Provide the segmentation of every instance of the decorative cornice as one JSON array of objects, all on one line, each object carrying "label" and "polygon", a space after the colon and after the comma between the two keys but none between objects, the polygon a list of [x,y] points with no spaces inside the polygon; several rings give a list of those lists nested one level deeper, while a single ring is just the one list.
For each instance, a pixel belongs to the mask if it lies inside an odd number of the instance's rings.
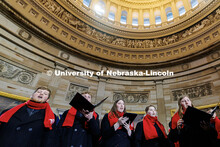
[{"label": "decorative cornice", "polygon": [[[70,25],[69,20],[62,17],[52,18],[57,15],[55,15],[49,11],[51,9],[46,9],[40,5],[42,7],[37,7],[38,5],[33,5],[33,0],[31,4],[23,0],[19,0],[11,3],[12,7],[17,11],[10,9],[10,13],[14,13],[14,15],[20,19],[23,23],[31,27],[34,34],[37,34],[46,40],[50,39],[54,41],[53,43],[63,47],[59,47],[63,50],[65,49],[67,50],[79,53],[86,57],[100,61],[117,65],[136,66],[154,66],[158,65],[162,66],[171,64],[183,61],[200,55],[217,48],[219,41],[219,21],[212,22],[208,17],[208,20],[204,19],[199,22],[194,26],[190,27],[189,31],[190,29],[195,32],[191,34],[185,34],[186,38],[180,41],[175,41],[175,35],[173,43],[170,39],[171,44],[167,45],[150,48],[132,48],[122,47],[119,45],[113,45],[100,40],[91,36],[80,30],[78,26],[74,26]],[[209,15],[216,15],[216,10],[214,12]],[[26,3],[22,5],[19,3]],[[25,33],[23,37],[25,40]],[[66,60],[70,60],[68,57]],[[28,38],[26,36],[26,41]],[[200,25],[196,27],[196,25]],[[28,20],[27,22],[26,17]],[[100,34],[101,32],[97,33]]]}]

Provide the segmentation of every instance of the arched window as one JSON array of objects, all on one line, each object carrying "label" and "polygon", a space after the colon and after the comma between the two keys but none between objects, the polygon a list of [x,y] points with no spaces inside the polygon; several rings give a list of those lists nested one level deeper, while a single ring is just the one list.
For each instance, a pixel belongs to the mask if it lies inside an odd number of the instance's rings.
[{"label": "arched window", "polygon": [[88,7],[90,6],[91,0],[83,0],[83,4]]},{"label": "arched window", "polygon": [[121,20],[120,21],[122,24],[126,24],[127,22],[127,12],[125,10],[121,12]]},{"label": "arched window", "polygon": [[179,9],[179,15],[181,16],[185,14],[185,10],[184,6],[181,6]]},{"label": "arched window", "polygon": [[95,11],[97,14],[102,15],[105,13],[105,5],[104,1],[100,0],[95,6]]},{"label": "arched window", "polygon": [[186,12],[182,1],[178,1],[176,4],[177,7],[179,12],[179,16],[181,16],[185,14],[185,12]]},{"label": "arched window", "polygon": [[190,1],[191,5],[192,9],[193,8],[197,6],[198,5],[198,1],[196,0],[192,0]]},{"label": "arched window", "polygon": [[156,10],[154,14],[155,16],[155,22],[156,24],[160,24],[162,21],[161,20],[160,11],[158,9],[157,12]]},{"label": "arched window", "polygon": [[137,12],[133,12],[132,17],[132,25],[137,26],[138,26],[138,13]]},{"label": "arched window", "polygon": [[155,22],[156,24],[160,24],[161,22],[161,16],[156,16],[155,18]]},{"label": "arched window", "polygon": [[170,7],[166,8],[165,12],[166,10],[167,21],[169,21],[173,19],[173,15],[172,12],[171,7]]},{"label": "arched window", "polygon": [[113,5],[112,7],[111,5],[109,15],[108,17],[109,19],[114,21],[115,19],[116,9]]},{"label": "arched window", "polygon": [[144,20],[144,26],[149,26],[150,25],[150,21],[149,16],[150,18],[149,13],[145,12],[143,16]]}]

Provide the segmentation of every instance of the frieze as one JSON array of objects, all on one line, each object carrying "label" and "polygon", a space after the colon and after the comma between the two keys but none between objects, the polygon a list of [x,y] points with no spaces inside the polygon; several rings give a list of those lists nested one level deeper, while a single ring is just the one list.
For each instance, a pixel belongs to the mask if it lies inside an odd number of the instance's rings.
[{"label": "frieze", "polygon": [[149,97],[149,92],[143,92],[145,93],[141,92],[125,93],[114,92],[113,96],[113,100],[115,101],[121,99],[125,101],[127,103],[146,103]]},{"label": "frieze", "polygon": [[13,65],[4,61],[0,60],[0,77],[7,78],[5,79],[10,79],[14,81],[21,82],[19,83],[31,85],[32,82],[36,76],[36,73],[34,73],[25,69],[23,69],[19,67]]},{"label": "frieze", "polygon": [[89,88],[85,86],[78,85],[74,83],[70,83],[67,93],[65,100],[67,101],[71,101],[73,97],[74,97],[77,92],[80,93],[84,92],[89,90]]},{"label": "frieze", "polygon": [[84,33],[100,41],[101,41],[114,45],[123,47],[134,48],[152,48],[169,45],[175,43],[184,39],[193,34],[214,23],[220,19],[220,9],[218,9],[202,20],[189,28],[185,30],[175,34],[173,34],[169,36],[159,38],[151,39],[132,39],[122,38],[112,35],[103,32],[96,29],[85,23],[67,11],[59,5],[56,1],[52,0],[39,0],[46,8],[58,17],[79,31]]},{"label": "frieze", "polygon": [[201,85],[188,88],[181,89],[177,90],[173,90],[172,92],[173,100],[176,101],[180,98],[185,95],[188,95],[190,99],[191,98],[195,98],[202,97],[210,95],[212,95],[212,88],[210,83],[205,83],[207,84],[203,84]]}]

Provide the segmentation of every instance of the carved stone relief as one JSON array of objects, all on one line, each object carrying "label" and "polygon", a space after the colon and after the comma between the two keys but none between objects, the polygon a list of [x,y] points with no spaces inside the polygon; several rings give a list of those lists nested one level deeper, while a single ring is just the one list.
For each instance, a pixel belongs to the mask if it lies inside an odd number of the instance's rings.
[{"label": "carved stone relief", "polygon": [[83,86],[72,83],[70,83],[66,97],[65,101],[66,100],[67,101],[71,101],[73,97],[74,97],[77,92],[80,93],[90,90],[88,89],[90,88]]},{"label": "carved stone relief", "polygon": [[190,99],[191,98],[195,98],[202,97],[210,95],[212,95],[212,90],[211,85],[210,83],[206,83],[206,84],[201,85],[188,88],[181,89],[177,90],[173,90],[172,92],[173,100],[176,101],[180,98],[185,95],[188,95]]},{"label": "carved stone relief", "polygon": [[144,92],[146,93],[141,92],[129,93],[124,93],[114,92],[113,96],[113,100],[115,101],[119,99],[121,99],[125,101],[127,103],[146,103],[149,97],[149,92]]},{"label": "carved stone relief", "polygon": [[11,80],[19,82],[23,84],[28,84],[30,85],[36,76],[36,75],[37,74],[32,72],[21,68],[13,65],[4,61],[0,60],[0,77],[2,77],[8,79],[13,79]]},{"label": "carved stone relief", "polygon": [[[52,0],[39,0],[47,9],[67,23],[76,29],[98,40],[111,44],[124,47],[133,48],[152,48],[161,46],[165,46],[179,41],[184,39],[189,36],[195,33],[212,24],[220,19],[220,9],[218,9],[202,20],[196,24],[189,28],[185,30],[175,34],[168,36],[160,38],[150,39],[144,40],[143,38],[142,40],[138,39],[130,39],[122,38],[102,32],[90,26],[79,19],[67,11],[59,5],[56,1]],[[53,28],[54,30],[58,30],[59,29],[54,26]],[[65,1],[68,3],[68,0]]]}]

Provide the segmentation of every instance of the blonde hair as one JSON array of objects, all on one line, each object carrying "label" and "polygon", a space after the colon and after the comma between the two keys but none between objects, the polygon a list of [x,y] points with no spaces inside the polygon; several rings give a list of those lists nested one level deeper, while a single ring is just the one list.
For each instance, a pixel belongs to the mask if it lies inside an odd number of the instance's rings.
[{"label": "blonde hair", "polygon": [[[181,101],[183,98],[188,97],[190,99],[188,95],[183,95],[181,98],[178,99],[178,113],[181,119],[183,117],[183,107],[182,108]],[[193,107],[193,104],[192,104],[192,107]],[[191,100],[190,100],[191,101]]]}]

